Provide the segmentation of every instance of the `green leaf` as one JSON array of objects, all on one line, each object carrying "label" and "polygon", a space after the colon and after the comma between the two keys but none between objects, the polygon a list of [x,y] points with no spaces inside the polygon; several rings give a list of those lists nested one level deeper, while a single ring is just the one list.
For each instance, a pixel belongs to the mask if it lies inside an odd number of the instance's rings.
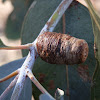
[{"label": "green leaf", "polygon": [[51,98],[47,95],[47,94],[42,94],[39,96],[39,100],[55,100]]},{"label": "green leaf", "polygon": [[94,51],[95,51],[95,55],[97,62],[95,70],[93,76],[93,86],[91,88],[91,100],[100,100],[100,94],[99,96],[100,92],[100,84],[99,86],[100,82],[100,76],[99,78],[100,74],[100,16],[95,12],[97,12],[94,8],[91,2],[89,1],[91,0],[86,0],[86,2],[88,6],[89,11],[91,16],[93,29],[94,35],[94,42],[95,46]]},{"label": "green leaf", "polygon": [[[26,58],[21,58],[23,59],[16,60],[7,64],[6,64],[2,66],[0,66],[0,78],[2,78],[6,76],[12,72],[16,70],[21,67],[21,66],[23,63],[25,59]],[[31,82],[29,78],[28,77],[26,81],[23,89],[20,97],[19,100],[31,100],[32,94],[32,89]],[[2,94],[4,90],[8,87],[10,83],[14,78],[14,77],[10,79],[1,83],[0,84],[0,96]],[[6,100],[10,100],[14,87],[9,93],[5,99]]]},{"label": "green leaf", "polygon": [[[89,48],[89,55],[85,63],[81,65],[78,65],[69,66],[69,71],[68,69],[69,77],[69,86],[70,96],[70,100],[89,100],[90,98],[90,81],[88,77],[86,82],[80,76],[79,72],[77,72],[77,70],[78,66],[83,66],[85,69],[85,66],[88,66],[89,70],[88,70],[90,77],[92,76],[95,66],[95,64],[96,60],[95,60],[93,47],[94,43],[94,39],[91,20],[88,10],[88,9],[83,6],[75,1],[74,1],[67,11],[65,12],[66,20],[66,34],[69,34],[78,38],[84,39],[88,42]],[[51,0],[51,2],[48,0],[37,0],[35,5],[33,6],[32,4],[31,6],[27,13],[25,18],[24,21],[21,33],[22,33],[22,44],[24,44],[29,43],[34,41],[43,27],[54,11],[58,5],[61,1],[62,0]],[[49,64],[43,61],[39,58],[38,58],[35,63],[33,70],[34,73],[37,78],[40,82],[47,90],[50,94],[54,96],[54,94],[57,88],[58,88],[62,89],[65,93],[64,98],[66,99],[64,100],[68,100],[68,96],[66,95],[67,87],[66,73],[66,69],[65,65],[63,65]],[[40,91],[33,85],[33,94],[36,99],[37,100],[40,94]],[[61,32],[62,34],[62,18],[54,30],[56,32]],[[23,56],[26,56],[28,52],[27,51],[23,51]]]},{"label": "green leaf", "polygon": [[5,31],[7,38],[12,39],[16,39],[20,38],[20,33],[22,25],[23,20],[26,13],[30,5],[33,0],[10,0],[13,6],[14,6],[14,10],[12,12],[8,17],[8,18]]}]

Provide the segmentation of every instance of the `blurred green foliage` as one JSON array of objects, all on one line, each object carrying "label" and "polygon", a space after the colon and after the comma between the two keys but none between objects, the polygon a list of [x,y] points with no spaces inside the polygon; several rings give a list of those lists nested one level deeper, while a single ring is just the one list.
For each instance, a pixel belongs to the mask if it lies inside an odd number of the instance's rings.
[{"label": "blurred green foliage", "polygon": [[[35,0],[11,0],[12,5],[14,6],[14,10],[13,11],[9,16],[7,22],[5,31],[7,38],[12,39],[16,39],[20,38],[20,36],[23,20],[25,15],[29,7],[32,2],[33,1]],[[3,1],[5,2],[6,0]]]}]

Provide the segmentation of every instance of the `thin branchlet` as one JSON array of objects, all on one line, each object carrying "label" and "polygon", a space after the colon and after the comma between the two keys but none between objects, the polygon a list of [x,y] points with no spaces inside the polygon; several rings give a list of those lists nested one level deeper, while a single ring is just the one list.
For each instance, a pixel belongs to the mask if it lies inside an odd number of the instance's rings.
[{"label": "thin branchlet", "polygon": [[39,89],[42,93],[47,93],[47,92],[40,84],[35,77],[30,69],[27,69],[26,72],[27,75],[31,80]]},{"label": "thin branchlet", "polygon": [[0,50],[12,50],[25,49],[30,49],[28,48],[32,47],[32,43],[28,43],[28,44],[16,46],[12,46],[0,47]]},{"label": "thin branchlet", "polygon": [[46,90],[38,81],[35,77],[30,69],[27,69],[26,72],[27,75],[31,80],[38,88],[43,94],[46,94],[50,96],[51,99],[52,97],[52,100],[55,100]]},{"label": "thin branchlet", "polygon": [[9,79],[13,77],[19,73],[19,69],[13,72],[7,76],[1,79],[0,78],[0,83]]},{"label": "thin branchlet", "polygon": [[1,95],[0,98],[0,100],[5,100],[5,99],[11,90],[15,85],[17,81],[18,77],[18,74],[10,84]]}]

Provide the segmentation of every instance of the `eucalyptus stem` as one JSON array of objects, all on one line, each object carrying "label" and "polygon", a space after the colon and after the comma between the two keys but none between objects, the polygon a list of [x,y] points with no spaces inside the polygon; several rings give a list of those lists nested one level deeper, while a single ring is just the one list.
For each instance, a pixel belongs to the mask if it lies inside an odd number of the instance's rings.
[{"label": "eucalyptus stem", "polygon": [[30,69],[27,69],[26,71],[27,75],[31,80],[38,88],[43,94],[47,94],[51,99],[52,97],[52,100],[55,100],[45,89],[38,81],[35,77]]}]

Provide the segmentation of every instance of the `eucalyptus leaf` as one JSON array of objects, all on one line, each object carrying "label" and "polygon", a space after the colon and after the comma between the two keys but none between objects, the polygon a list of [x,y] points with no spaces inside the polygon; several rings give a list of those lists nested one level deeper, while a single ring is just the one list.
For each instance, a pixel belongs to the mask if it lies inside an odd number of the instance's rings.
[{"label": "eucalyptus leaf", "polygon": [[51,98],[47,95],[47,94],[42,94],[39,96],[39,100],[55,100]]},{"label": "eucalyptus leaf", "polygon": [[[12,72],[16,70],[21,67],[21,66],[23,63],[25,59],[26,58],[21,58],[23,59],[16,60],[7,64],[6,64],[2,66],[0,66],[0,78],[2,78],[6,76]],[[31,82],[29,78],[27,78],[23,89],[20,97],[19,100],[31,100],[32,96],[32,89]],[[14,77],[10,79],[1,83],[0,84],[0,96],[2,94],[4,90],[8,87],[10,83],[14,78]],[[9,93],[5,99],[6,100],[10,100],[14,87]]]},{"label": "eucalyptus leaf", "polygon": [[100,76],[99,78],[100,74],[100,16],[95,12],[97,12],[94,8],[91,2],[89,1],[91,0],[85,0],[88,6],[89,11],[91,16],[93,29],[94,35],[94,44],[95,48],[94,46],[95,55],[97,62],[95,70],[93,76],[93,86],[91,88],[91,100],[100,100],[100,94],[99,96],[100,92],[100,84],[99,86],[100,82]]},{"label": "eucalyptus leaf", "polygon": [[[23,19],[32,1],[35,1],[33,0],[10,0],[14,8],[14,9],[10,15],[8,17],[6,25],[5,31],[7,38],[12,39],[16,39],[20,38],[20,33],[23,21]],[[5,2],[7,0],[3,1]]]},{"label": "eucalyptus leaf", "polygon": [[[65,95],[64,94],[64,99],[67,100],[68,100],[68,96],[70,96],[70,100],[90,100],[90,82],[89,77],[86,82],[85,80],[80,77],[80,73],[77,70],[79,66],[83,66],[84,69],[87,65],[89,69],[88,72],[89,70],[90,80],[95,68],[95,63],[96,61],[94,55],[93,47],[94,43],[94,39],[92,27],[91,19],[87,8],[86,8],[77,2],[75,0],[65,13],[66,19],[66,34],[77,37],[78,38],[85,39],[87,42],[89,46],[89,54],[87,59],[85,63],[80,65],[76,65],[70,66],[68,67],[69,79],[69,87],[70,95],[67,95],[66,91],[67,91],[66,69],[66,66],[64,65],[49,64],[43,61],[39,58],[36,61],[34,66],[33,71],[35,75],[40,82],[47,90],[53,97],[57,88],[59,88],[63,90]],[[40,0],[36,0],[34,7],[33,4],[32,4],[27,13],[25,17],[21,33],[22,33],[22,44],[24,44],[29,43],[34,41],[43,27],[54,11],[58,5],[62,0]],[[33,85],[33,94],[36,100],[38,100],[38,98],[40,94],[40,91]],[[62,18],[54,30],[54,31],[60,33],[58,32],[62,33]],[[26,56],[28,52],[27,51],[23,51],[23,56]]]}]

